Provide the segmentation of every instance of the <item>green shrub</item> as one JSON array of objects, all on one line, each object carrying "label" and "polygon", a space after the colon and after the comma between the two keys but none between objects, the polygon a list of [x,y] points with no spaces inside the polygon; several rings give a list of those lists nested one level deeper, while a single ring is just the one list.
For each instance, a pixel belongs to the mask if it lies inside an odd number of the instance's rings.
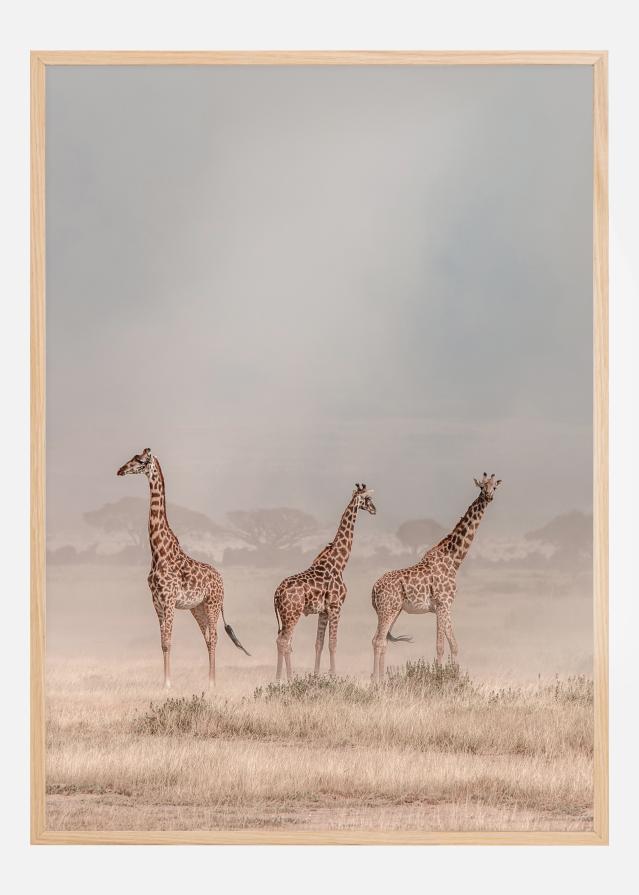
[{"label": "green shrub", "polygon": [[458,664],[450,661],[445,664],[440,664],[421,658],[413,661],[407,661],[404,666],[397,668],[390,668],[387,673],[387,680],[390,688],[399,692],[403,690],[417,692],[421,695],[440,693],[460,695],[470,695],[475,693],[477,689],[466,671],[462,671]]},{"label": "green shrub", "polygon": [[290,682],[284,683],[272,682],[265,686],[261,686],[255,689],[253,696],[254,700],[275,701],[286,703],[300,701],[315,702],[325,700],[334,701],[338,700],[353,704],[363,704],[368,703],[375,699],[375,693],[370,686],[364,685],[350,678],[341,678],[334,676],[316,676],[312,674],[294,677]]}]

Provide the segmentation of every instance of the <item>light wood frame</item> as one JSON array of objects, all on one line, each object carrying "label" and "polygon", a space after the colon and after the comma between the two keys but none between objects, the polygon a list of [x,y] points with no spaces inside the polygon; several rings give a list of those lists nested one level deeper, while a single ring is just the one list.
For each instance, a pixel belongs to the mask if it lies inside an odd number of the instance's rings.
[{"label": "light wood frame", "polygon": [[[31,467],[31,841],[35,844],[529,844],[608,844],[608,330],[608,188],[607,53],[603,51],[497,52],[348,51],[306,52],[276,51],[242,52],[32,51],[31,56]],[[593,68],[593,251],[594,397],[593,492],[594,580],[594,819],[592,832],[393,832],[137,831],[48,831],[45,822],[45,246],[45,76],[47,66],[70,65],[241,65],[584,65]]]}]

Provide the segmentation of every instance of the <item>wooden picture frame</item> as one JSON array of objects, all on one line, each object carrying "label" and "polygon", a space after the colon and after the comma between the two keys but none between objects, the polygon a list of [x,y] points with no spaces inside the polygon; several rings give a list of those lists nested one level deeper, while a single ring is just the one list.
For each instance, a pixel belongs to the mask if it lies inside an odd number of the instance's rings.
[{"label": "wooden picture frame", "polygon": [[[31,610],[31,841],[35,844],[173,844],[188,843],[211,844],[521,844],[608,844],[608,210],[607,53],[598,51],[570,52],[274,52],[99,52],[33,51],[31,55]],[[49,66],[182,66],[241,65],[264,66],[275,65],[514,66],[591,66],[593,79],[593,205],[594,445],[594,509],[594,828],[592,832],[458,832],[445,833],[411,832],[206,832],[96,831],[58,832],[46,829],[45,815],[45,75]]]}]

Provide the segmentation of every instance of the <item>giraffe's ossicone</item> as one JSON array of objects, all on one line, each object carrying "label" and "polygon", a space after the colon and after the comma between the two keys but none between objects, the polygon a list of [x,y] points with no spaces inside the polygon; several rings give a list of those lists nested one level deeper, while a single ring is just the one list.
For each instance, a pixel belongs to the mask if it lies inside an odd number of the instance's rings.
[{"label": "giraffe's ossicone", "polygon": [[451,532],[427,552],[419,562],[409,567],[387,572],[376,581],[372,590],[372,603],[378,617],[378,626],[372,641],[374,655],[373,680],[382,682],[385,671],[386,641],[397,642],[411,639],[404,636],[392,636],[391,629],[402,611],[410,614],[435,613],[437,625],[436,640],[436,661],[441,664],[444,650],[444,638],[448,641],[452,660],[456,662],[458,650],[451,619],[451,609],[456,593],[456,580],[457,572],[468,551],[484,513],[501,481],[484,473],[481,480],[473,479],[480,493]]}]

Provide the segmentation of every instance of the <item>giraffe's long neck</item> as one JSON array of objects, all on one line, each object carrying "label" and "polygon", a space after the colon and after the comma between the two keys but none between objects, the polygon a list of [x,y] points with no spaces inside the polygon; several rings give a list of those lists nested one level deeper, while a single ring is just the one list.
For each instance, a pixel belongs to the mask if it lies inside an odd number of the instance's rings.
[{"label": "giraffe's long neck", "polygon": [[169,552],[177,546],[177,539],[169,525],[166,510],[166,503],[164,479],[159,462],[154,456],[152,463],[153,467],[149,475],[150,497],[149,522],[148,524],[150,545],[153,559],[166,557]]},{"label": "giraffe's long neck", "polygon": [[340,523],[331,547],[330,552],[333,562],[333,567],[340,571],[344,569],[349,558],[352,547],[354,528],[358,510],[358,504],[357,495],[354,495],[345,510],[341,518]]},{"label": "giraffe's long neck", "polygon": [[471,504],[466,512],[445,540],[449,552],[452,556],[457,569],[467,554],[488,504],[483,494],[480,494],[478,498]]}]

